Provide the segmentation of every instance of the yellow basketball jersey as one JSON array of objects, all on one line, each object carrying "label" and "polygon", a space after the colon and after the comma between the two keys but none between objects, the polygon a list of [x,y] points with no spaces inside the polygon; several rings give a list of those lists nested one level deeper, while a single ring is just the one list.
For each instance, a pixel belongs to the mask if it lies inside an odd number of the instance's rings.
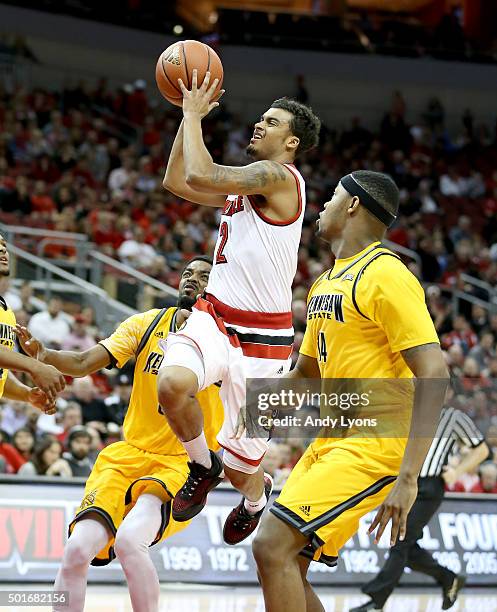
[{"label": "yellow basketball jersey", "polygon": [[[124,437],[127,442],[140,449],[154,453],[166,455],[178,455],[185,454],[185,450],[170,427],[165,416],[160,411],[157,388],[157,375],[163,359],[163,353],[159,346],[159,341],[167,337],[169,331],[175,331],[176,307],[162,310],[155,309],[134,315],[122,323],[110,337],[100,342],[105,347],[112,357],[114,365],[120,368],[132,357],[136,357],[133,386],[128,410],[124,422]],[[196,395],[204,414],[204,430],[209,447],[214,450],[220,449],[215,437],[223,423],[224,414],[218,388],[214,384]]]},{"label": "yellow basketball jersey", "polygon": [[424,292],[419,282],[397,256],[376,241],[352,257],[336,260],[333,268],[320,276],[310,289],[308,300],[307,325],[300,352],[318,360],[321,378],[409,378],[414,376],[401,356],[401,351],[416,346],[439,341],[425,302]]},{"label": "yellow basketball jersey", "polygon": [[[14,350],[16,338],[15,329],[16,323],[16,319],[13,311],[9,308],[4,300],[0,298],[0,345],[10,350]],[[3,395],[5,384],[8,374],[8,369],[0,369],[0,398]]]}]

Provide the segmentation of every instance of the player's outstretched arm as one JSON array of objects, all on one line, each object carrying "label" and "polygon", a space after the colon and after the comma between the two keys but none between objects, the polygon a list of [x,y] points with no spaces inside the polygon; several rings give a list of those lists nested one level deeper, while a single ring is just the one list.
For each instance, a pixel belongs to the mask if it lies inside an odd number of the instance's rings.
[{"label": "player's outstretched arm", "polygon": [[65,387],[65,382],[64,378],[60,372],[52,366],[43,364],[29,356],[23,355],[0,346],[0,368],[25,372],[29,374],[36,386],[45,392],[50,401],[54,401],[56,397]]},{"label": "player's outstretched arm", "polygon": [[449,382],[449,373],[439,344],[434,342],[421,345],[401,351],[402,356],[416,378],[414,401],[409,437],[397,479],[391,491],[379,509],[369,529],[371,534],[378,525],[375,541],[377,543],[390,519],[392,524],[390,546],[394,545],[398,537],[403,540],[405,536],[407,516],[417,496],[417,479],[423,463],[433,439]]},{"label": "player's outstretched arm", "polygon": [[183,143],[184,121],[182,121],[177,133],[172,147],[163,181],[163,187],[177,196],[192,202],[214,207],[224,207],[227,195],[210,195],[196,190],[187,184],[185,177],[185,170],[183,154]]},{"label": "player's outstretched arm", "polygon": [[46,349],[40,341],[33,337],[27,328],[17,325],[16,332],[23,349],[27,354],[45,364],[52,366],[64,374],[73,377],[82,377],[93,373],[108,366],[111,362],[111,358],[108,352],[102,345],[98,344],[84,352],[54,350]]},{"label": "player's outstretched arm", "polygon": [[45,392],[37,387],[32,388],[22,383],[13,373],[9,371],[8,376],[5,382],[3,397],[15,401],[27,402],[30,403],[38,409],[48,414],[55,414],[56,410],[55,400],[49,400]]}]

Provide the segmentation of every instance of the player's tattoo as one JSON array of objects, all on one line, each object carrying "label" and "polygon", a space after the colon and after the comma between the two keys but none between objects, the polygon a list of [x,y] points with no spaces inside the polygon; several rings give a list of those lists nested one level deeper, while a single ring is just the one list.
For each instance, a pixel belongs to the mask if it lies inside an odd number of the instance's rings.
[{"label": "player's tattoo", "polygon": [[235,183],[236,187],[242,189],[246,188],[251,189],[259,187],[265,187],[269,184],[286,180],[287,174],[280,163],[269,161],[253,164],[244,168],[237,168],[221,166],[215,166],[212,181],[214,184]]}]

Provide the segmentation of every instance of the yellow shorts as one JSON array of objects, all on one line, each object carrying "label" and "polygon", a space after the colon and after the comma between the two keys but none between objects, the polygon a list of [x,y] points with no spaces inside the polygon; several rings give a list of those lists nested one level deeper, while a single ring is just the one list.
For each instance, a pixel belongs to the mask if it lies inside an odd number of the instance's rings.
[{"label": "yellow shorts", "polygon": [[134,505],[141,494],[148,493],[158,496],[163,501],[161,526],[152,545],[185,528],[189,522],[179,523],[173,520],[171,514],[171,500],[184,483],[188,474],[187,455],[161,455],[148,452],[122,441],[110,445],[101,451],[86,483],[83,499],[69,528],[69,536],[77,521],[92,512],[99,514],[106,521],[112,534],[105,548],[101,550],[92,562],[95,566],[108,565],[115,557],[113,546],[116,533],[124,518]]},{"label": "yellow shorts", "polygon": [[293,527],[309,538],[309,545],[302,551],[303,555],[331,566],[336,565],[340,548],[357,532],[360,518],[381,504],[392,487],[398,473],[404,452],[406,439],[402,438],[377,439],[346,438],[317,440],[310,445],[291,473],[279,496],[270,509],[273,514]]}]

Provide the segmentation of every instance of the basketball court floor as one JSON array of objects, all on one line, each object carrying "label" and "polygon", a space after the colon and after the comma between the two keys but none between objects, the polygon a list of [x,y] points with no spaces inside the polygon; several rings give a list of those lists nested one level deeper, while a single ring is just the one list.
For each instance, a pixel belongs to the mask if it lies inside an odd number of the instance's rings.
[{"label": "basketball court floor", "polygon": [[[161,599],[160,612],[264,612],[263,600],[258,587],[210,587],[188,584],[161,585]],[[439,591],[435,589],[414,590],[401,588],[397,590],[384,608],[385,612],[438,612],[441,608],[441,597]],[[126,587],[118,585],[89,585],[85,612],[132,612]],[[455,612],[497,612],[497,585],[495,589],[468,589],[452,609]],[[326,612],[345,612],[364,601],[365,597],[356,591],[338,588],[332,589],[318,588]],[[48,585],[0,585],[0,590],[31,590],[35,589],[48,590]],[[9,612],[40,612],[51,608],[23,606],[24,607],[9,607]]]}]

